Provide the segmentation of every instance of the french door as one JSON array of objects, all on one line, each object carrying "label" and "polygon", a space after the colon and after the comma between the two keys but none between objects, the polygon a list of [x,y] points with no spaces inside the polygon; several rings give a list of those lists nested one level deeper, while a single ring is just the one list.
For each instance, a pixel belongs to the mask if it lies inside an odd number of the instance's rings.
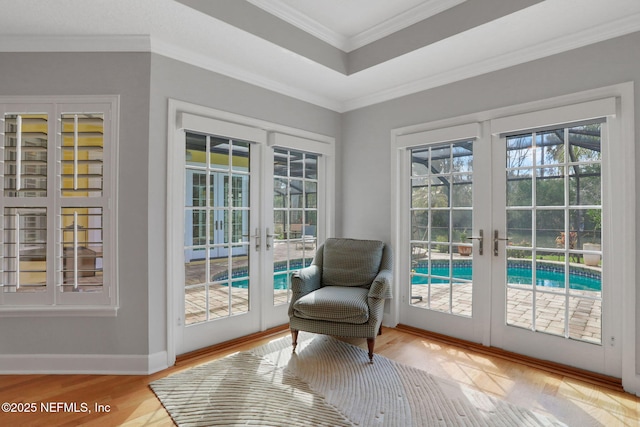
[{"label": "french door", "polygon": [[603,152],[608,142],[605,122],[599,120],[585,123],[575,123],[538,130],[495,135],[493,144],[494,162],[502,165],[500,173],[495,169],[492,177],[494,206],[493,220],[492,251],[493,304],[499,304],[500,311],[491,315],[491,341],[494,346],[598,372],[620,376],[619,354],[604,337],[619,336],[611,325],[615,323],[615,309],[603,302],[619,300],[620,289],[606,280],[608,264],[603,262],[612,252],[603,250],[603,195]]},{"label": "french door", "polygon": [[[607,183],[610,171],[610,135],[605,117],[523,130],[524,125],[510,131],[511,122],[500,122],[462,126],[400,138],[403,144],[406,197],[404,201],[407,218],[403,232],[409,242],[401,252],[401,259],[406,259],[399,276],[403,285],[399,322],[535,357],[620,377],[621,348],[612,342],[619,333],[615,304],[620,304],[620,289],[608,278],[615,249],[607,246],[609,217]],[[495,125],[490,135],[481,131]]]},{"label": "french door", "polygon": [[255,233],[259,223],[259,194],[260,146],[253,142],[203,133],[187,131],[185,135],[184,194],[184,267],[183,284],[184,330],[182,336],[182,345],[186,352],[209,344],[211,335],[229,339],[236,333],[245,335],[259,329],[259,312],[256,307],[259,298],[258,285],[260,269],[259,244],[260,236]]},{"label": "french door", "polygon": [[176,130],[173,168],[183,184],[172,186],[174,222],[175,227],[170,230],[174,238],[170,258],[173,286],[173,308],[178,325],[173,329],[176,355],[288,323],[289,277],[293,271],[310,264],[318,244],[330,229],[327,212],[327,185],[333,150],[332,144],[269,131],[257,126],[249,126],[182,113],[181,127]]}]

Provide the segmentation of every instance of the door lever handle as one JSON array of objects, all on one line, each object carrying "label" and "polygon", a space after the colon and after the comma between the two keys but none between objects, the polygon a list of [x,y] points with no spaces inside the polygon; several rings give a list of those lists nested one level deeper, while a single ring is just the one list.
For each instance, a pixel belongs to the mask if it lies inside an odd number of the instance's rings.
[{"label": "door lever handle", "polygon": [[243,234],[242,237],[255,238],[255,250],[258,251],[260,250],[261,239],[260,235],[259,230],[260,229],[256,228],[255,233],[256,234],[252,235]]},{"label": "door lever handle", "polygon": [[499,252],[498,245],[499,241],[507,241],[511,239],[507,238],[503,238],[499,237],[499,233],[498,230],[494,230],[494,240],[493,238],[494,246],[494,256],[498,256]]},{"label": "door lever handle", "polygon": [[484,240],[483,231],[481,228],[479,231],[479,236],[477,236],[467,237],[467,240],[478,240],[479,244],[479,255],[483,255],[483,242]]},{"label": "door lever handle", "polygon": [[269,250],[273,247],[273,242],[274,234],[271,233],[269,228],[267,228],[266,231],[266,249]]}]

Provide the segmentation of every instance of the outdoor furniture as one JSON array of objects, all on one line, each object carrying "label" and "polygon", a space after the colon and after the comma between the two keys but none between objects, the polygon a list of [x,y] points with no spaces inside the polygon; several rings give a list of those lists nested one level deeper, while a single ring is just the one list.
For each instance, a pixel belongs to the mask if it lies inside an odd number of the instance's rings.
[{"label": "outdoor furniture", "polygon": [[305,250],[309,246],[312,248],[316,245],[316,226],[312,225],[304,225],[303,232],[300,241],[296,242],[296,249],[304,248]]},{"label": "outdoor furniture", "polygon": [[385,300],[392,298],[392,256],[391,249],[381,241],[329,238],[320,246],[311,265],[292,274],[291,282],[292,298],[289,309],[290,325],[294,353],[297,345],[298,330],[314,333],[345,337],[366,338],[369,352],[369,358],[372,363],[376,336],[380,334]]}]

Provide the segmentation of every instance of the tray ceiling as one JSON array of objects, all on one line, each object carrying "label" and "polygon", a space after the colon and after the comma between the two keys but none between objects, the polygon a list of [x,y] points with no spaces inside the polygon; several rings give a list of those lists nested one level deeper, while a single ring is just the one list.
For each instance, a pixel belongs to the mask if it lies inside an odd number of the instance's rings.
[{"label": "tray ceiling", "polygon": [[[0,0],[0,52],[125,51],[149,51],[182,61],[339,112],[352,110],[630,33],[640,31],[640,0],[510,0],[436,1],[388,0],[272,0],[268,2],[280,6],[280,12],[257,6],[261,0],[242,1],[208,0]],[[363,34],[371,39],[361,46]],[[303,25],[316,26],[314,31]]]}]

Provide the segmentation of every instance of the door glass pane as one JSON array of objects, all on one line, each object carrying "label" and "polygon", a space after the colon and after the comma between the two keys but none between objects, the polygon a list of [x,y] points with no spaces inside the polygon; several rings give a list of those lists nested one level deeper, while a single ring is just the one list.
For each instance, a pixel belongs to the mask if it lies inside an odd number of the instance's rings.
[{"label": "door glass pane", "polygon": [[199,167],[206,167],[207,163],[206,154],[206,136],[192,133],[186,133],[185,154],[186,163],[188,166]]},{"label": "door glass pane", "polygon": [[211,169],[225,171],[229,169],[229,163],[230,141],[229,139],[209,136],[209,153],[208,157],[209,161],[208,166]]},{"label": "door glass pane", "polygon": [[506,165],[507,175],[507,206],[531,206],[533,185],[532,180],[533,150],[531,135],[517,135],[507,139]]},{"label": "door glass pane", "polygon": [[274,211],[273,254],[274,258],[273,275],[274,305],[288,304],[290,300],[289,279],[291,272],[297,270],[310,264],[315,254],[318,233],[317,226],[318,202],[317,198],[318,184],[318,155],[278,148],[274,150],[274,181],[273,207]]},{"label": "door glass pane", "polygon": [[470,239],[473,228],[472,208],[473,186],[473,141],[440,144],[425,148],[411,149],[412,170],[411,181],[411,250],[412,256],[411,273],[411,303],[417,307],[468,317],[472,316],[472,274],[473,246]]},{"label": "door glass pane", "polygon": [[250,143],[212,136],[187,133],[186,141],[185,188],[186,197],[185,207],[185,321],[187,325],[213,320],[247,312],[250,306],[249,295],[250,282],[249,277],[249,216],[250,212],[249,193],[250,176],[249,169]]},{"label": "door glass pane", "polygon": [[508,325],[578,340],[601,344],[602,273],[601,226],[602,205],[600,123],[586,124],[506,137],[507,152],[506,167],[507,191],[507,205],[506,209],[508,245],[506,253],[507,258],[506,309]]}]

